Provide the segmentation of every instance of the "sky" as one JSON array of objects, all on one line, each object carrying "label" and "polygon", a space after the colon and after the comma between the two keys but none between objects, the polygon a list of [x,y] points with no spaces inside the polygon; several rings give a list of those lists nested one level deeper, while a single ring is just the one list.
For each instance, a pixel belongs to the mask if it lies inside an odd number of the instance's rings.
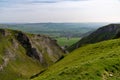
[{"label": "sky", "polygon": [[44,22],[120,22],[120,0],[0,0],[0,23],[23,23],[27,22],[31,23]]}]

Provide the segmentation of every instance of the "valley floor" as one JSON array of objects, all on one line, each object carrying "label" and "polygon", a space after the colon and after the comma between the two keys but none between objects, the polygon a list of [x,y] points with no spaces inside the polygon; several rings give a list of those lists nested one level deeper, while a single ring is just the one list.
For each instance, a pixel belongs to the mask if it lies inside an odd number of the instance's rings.
[{"label": "valley floor", "polygon": [[76,37],[77,38],[71,37],[73,38],[60,37],[55,39],[57,40],[57,43],[61,46],[70,46],[80,40],[80,38]]}]

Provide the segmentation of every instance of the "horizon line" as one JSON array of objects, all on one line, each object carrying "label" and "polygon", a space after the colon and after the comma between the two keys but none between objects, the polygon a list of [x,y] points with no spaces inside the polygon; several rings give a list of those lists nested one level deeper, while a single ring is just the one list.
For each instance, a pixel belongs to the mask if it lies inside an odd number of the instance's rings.
[{"label": "horizon line", "polygon": [[40,23],[120,23],[120,22],[0,22],[0,24],[34,24],[37,23],[35,24]]}]

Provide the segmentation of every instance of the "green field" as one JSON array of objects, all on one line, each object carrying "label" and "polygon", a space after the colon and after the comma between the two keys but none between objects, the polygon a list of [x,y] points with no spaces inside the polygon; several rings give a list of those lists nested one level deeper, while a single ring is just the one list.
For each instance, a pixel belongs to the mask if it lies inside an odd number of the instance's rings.
[{"label": "green field", "polygon": [[59,37],[61,38],[56,38],[57,42],[60,46],[70,46],[80,40],[80,38],[70,38],[68,39],[64,37]]}]

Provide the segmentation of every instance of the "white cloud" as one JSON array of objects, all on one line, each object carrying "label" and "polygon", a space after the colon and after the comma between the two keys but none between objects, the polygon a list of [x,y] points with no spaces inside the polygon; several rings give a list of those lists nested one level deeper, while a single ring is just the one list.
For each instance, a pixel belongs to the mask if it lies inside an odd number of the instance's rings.
[{"label": "white cloud", "polygon": [[[120,20],[120,7],[119,3],[120,3],[118,0],[96,0],[74,1],[56,0],[61,2],[56,3],[51,3],[53,4],[47,3],[43,4],[39,3],[35,4],[15,4],[10,7],[4,7],[0,8],[1,10],[0,18],[0,22],[105,22],[119,22]],[[42,0],[37,0],[40,1]],[[27,0],[29,1],[31,0]]]}]

